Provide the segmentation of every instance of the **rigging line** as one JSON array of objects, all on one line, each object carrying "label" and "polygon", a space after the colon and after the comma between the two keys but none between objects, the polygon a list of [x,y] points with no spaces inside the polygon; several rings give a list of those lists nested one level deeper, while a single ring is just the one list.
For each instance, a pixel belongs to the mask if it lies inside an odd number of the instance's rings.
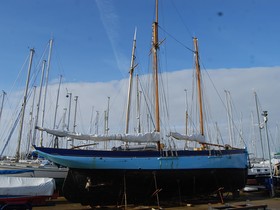
[{"label": "rigging line", "polygon": [[55,49],[56,50],[52,53],[54,54],[53,59],[54,57],[54,62],[52,63],[56,63],[56,65],[59,71],[57,72],[62,72],[59,74],[63,75],[67,75],[65,73],[65,71],[62,64],[61,63],[61,58],[59,50],[58,46],[57,48],[56,45],[57,42],[53,42],[53,46]]},{"label": "rigging line", "polygon": [[203,68],[205,71],[208,77],[209,78],[212,85],[217,94],[225,109],[226,109],[226,106],[219,93],[217,89],[214,84],[214,83],[209,74],[209,72],[208,72],[203,64],[204,63],[199,62],[202,64]]},{"label": "rigging line", "polygon": [[14,122],[13,126],[10,132],[9,131],[9,135],[2,149],[0,156],[2,157],[4,152],[5,152],[6,149],[13,133],[16,128],[19,121],[20,119],[21,113],[20,111],[15,121]]},{"label": "rigging line", "polygon": [[[221,132],[220,129],[218,125],[216,125],[217,126],[217,134],[218,135],[217,138],[220,137],[221,142],[222,141],[222,144],[225,144],[222,135],[221,135]],[[217,140],[219,140],[217,139]]]},{"label": "rigging line", "polygon": [[269,142],[271,142],[270,148],[267,149],[270,150],[274,149],[276,153],[276,148],[277,148],[274,138],[273,138],[271,130],[268,128],[268,134],[269,140],[268,138]]},{"label": "rigging line", "polygon": [[[213,138],[210,126],[210,120],[211,122],[213,118],[211,114],[211,108],[209,104],[209,99],[205,93],[206,90],[203,76],[201,76],[200,80],[201,80],[202,91],[201,89],[202,96],[202,108],[204,121],[201,123],[204,123],[205,131],[206,134],[207,132],[208,140],[209,142],[213,142],[212,140]],[[201,74],[203,73],[202,71]]]},{"label": "rigging line", "polygon": [[183,20],[181,13],[179,13],[179,11],[176,6],[174,2],[174,0],[172,2],[172,3],[178,15],[184,26],[188,32],[191,38],[192,36],[192,34],[190,30],[187,26]]},{"label": "rigging line", "polygon": [[[49,42],[48,42],[42,54],[41,53],[41,57],[39,57],[39,59],[37,63],[33,69],[37,69],[38,72],[41,72],[41,68],[38,68],[41,66],[43,58],[46,56],[47,49],[48,51]],[[34,80],[34,84],[37,77],[38,74],[36,74],[36,76]],[[36,52],[34,55],[35,59],[37,56]]]},{"label": "rigging line", "polygon": [[25,60],[22,66],[21,67],[21,68],[16,78],[16,79],[13,84],[9,92],[12,92],[14,90],[15,86],[16,83],[17,85],[17,82],[19,79],[24,67],[25,67],[26,64],[29,58],[29,55],[28,55]]},{"label": "rigging line", "polygon": [[[229,92],[230,105],[234,107],[233,108],[235,116],[239,115],[237,114],[237,110],[235,104],[233,103],[231,93]],[[231,114],[230,119],[232,122],[234,127],[233,128],[239,132],[240,132],[240,135],[242,133],[239,127],[238,129],[233,120],[233,114],[232,116]],[[233,134],[233,138],[235,138],[234,132]],[[240,123],[240,124],[242,128],[242,123]]]},{"label": "rigging line", "polygon": [[194,53],[196,52],[192,49],[188,47],[180,41],[177,39],[175,37],[165,30],[159,25],[157,26],[165,33],[177,42],[181,45],[188,50],[193,53]]},{"label": "rigging line", "polygon": [[155,127],[155,125],[152,115],[150,108],[148,104],[147,98],[144,90],[142,84],[140,77],[139,80],[140,87],[142,91],[146,105],[147,106],[148,112],[149,113],[151,117],[150,116],[154,129]]},{"label": "rigging line", "polygon": [[213,137],[214,136],[210,135],[211,131],[210,123],[212,124],[216,124],[213,121],[213,117],[209,99],[208,94],[206,94],[207,88],[205,86],[204,79],[202,76],[201,81],[202,87],[203,101],[203,110],[205,122],[205,126],[207,131],[206,132],[208,133],[209,139],[211,142],[210,136],[213,139]]},{"label": "rigging line", "polygon": [[[197,94],[195,93],[197,89],[197,85],[195,81],[196,81],[196,71],[195,62],[193,62],[192,79],[192,90],[191,101],[192,101],[190,110],[193,115],[193,119],[192,124],[193,128],[191,128],[197,132],[198,132],[198,127],[197,129],[198,122],[197,124],[198,118],[198,109]],[[194,56],[193,59],[195,59]]]},{"label": "rigging line", "polygon": [[[16,79],[13,84],[12,87],[9,92],[12,92],[14,90],[15,86],[15,84],[17,84],[18,79],[19,79],[24,67],[25,67],[26,64],[29,58],[29,55],[28,55],[25,60],[22,66],[21,67],[21,68],[16,78]],[[41,60],[45,53],[45,50],[44,52],[40,59]],[[35,68],[38,68],[40,61],[36,66]],[[36,57],[36,54],[35,55]]]},{"label": "rigging line", "polygon": [[[192,83],[192,95],[191,99],[193,103],[191,105],[191,109],[190,107],[191,113],[194,113],[194,119],[192,119],[191,115],[189,115],[189,119],[194,131],[199,132],[197,125],[199,125],[198,120],[198,113],[197,98],[197,94],[195,94],[195,93],[197,89],[197,85],[195,77],[196,77],[196,70],[194,65],[193,67],[193,71],[192,78],[193,76]],[[203,86],[202,91],[203,89],[202,95],[203,93],[203,109],[204,117],[206,132],[209,138],[210,141],[211,139],[210,130],[208,125],[209,117],[210,119],[212,118],[210,113],[211,113],[208,109],[210,108],[207,106],[206,105],[207,100],[204,90],[206,90],[205,85],[204,87],[203,76],[201,79],[201,82]],[[193,104],[196,104],[194,107]],[[195,63],[194,61],[193,63]]]},{"label": "rigging line", "polygon": [[[14,83],[13,84],[11,89],[10,92],[12,92],[12,90],[13,90],[16,83],[17,83],[18,79],[22,73],[23,69],[25,66],[27,62],[28,58],[28,55],[24,63],[21,68],[19,73]],[[33,72],[31,80],[33,80],[32,85],[30,86],[34,86],[35,82],[38,75],[38,70],[36,74],[34,73]],[[40,61],[36,66],[35,69],[38,69],[39,64],[40,66]],[[41,61],[45,53],[45,50],[43,54],[40,59]],[[20,100],[19,105],[21,102]],[[35,78],[34,76],[35,74]],[[35,79],[33,79],[34,77]],[[36,57],[36,54],[35,55]]]},{"label": "rigging line", "polygon": [[[22,114],[22,108],[21,108],[18,113],[17,116],[16,120],[15,120],[11,129],[9,133],[8,138],[7,138],[3,148],[2,149],[0,156],[2,156],[6,149],[10,141],[15,129],[16,129],[17,126],[19,122],[20,118]],[[27,94],[26,104],[28,102],[31,95],[32,91],[28,91],[30,92]]]},{"label": "rigging line", "polygon": [[[162,88],[164,92],[163,96],[166,112],[167,122],[169,130],[171,130],[170,120],[168,108],[171,105],[167,102],[170,101],[168,96],[170,95],[169,92],[165,93],[166,92],[164,86],[165,88],[164,84],[165,84],[163,81],[163,77],[162,72],[160,75],[160,76],[162,87]],[[168,62],[167,56],[168,58],[167,51],[168,53],[167,49],[167,45],[164,45],[162,46],[165,51],[164,56],[165,54],[165,68],[168,69],[170,68],[168,68],[168,64],[167,60]],[[168,81],[169,81],[167,76],[167,74],[165,78],[166,80],[166,86],[168,91],[169,89],[170,91],[169,87],[169,83]],[[159,62],[159,68],[161,72],[161,70],[161,62]],[[167,99],[168,97],[168,101]]]},{"label": "rigging line", "polygon": [[40,73],[39,67],[39,63],[38,63],[35,68],[36,71],[32,73],[30,81],[31,81],[31,87],[38,86],[34,84],[36,83],[39,73]]},{"label": "rigging line", "polygon": [[[40,72],[41,72],[41,68],[38,68],[41,66],[43,58],[45,57],[48,47],[49,43],[47,43],[47,47],[46,45],[45,49],[39,58],[39,59],[36,65],[31,69],[34,69],[35,72],[32,73],[30,81],[31,81],[30,83],[32,87],[37,85],[35,85],[35,84],[37,80],[37,78]],[[36,57],[37,59],[37,55],[35,52],[34,57],[34,61]]]},{"label": "rigging line", "polygon": [[[259,107],[259,112],[261,112],[263,111],[260,101],[258,95],[256,95],[258,107]],[[259,114],[261,113],[257,113]]]},{"label": "rigging line", "polygon": [[[87,126],[84,126],[85,122],[84,124],[84,119],[83,117],[81,105],[81,104],[79,99],[77,103],[78,114],[77,119],[79,116],[80,121],[79,119],[80,127],[79,125],[80,130],[82,130],[85,134],[85,127]],[[76,128],[78,131],[77,127],[78,129],[78,125],[76,122]]]},{"label": "rigging line", "polygon": [[[160,81],[162,85],[161,84],[162,96],[164,97],[161,97],[163,101],[163,105],[162,106],[165,111],[167,120],[168,127],[170,130],[171,125],[170,127],[170,119],[168,110],[168,106],[169,106],[167,102],[168,101],[166,96],[167,96],[164,84],[166,84],[168,90],[168,79],[166,79],[166,83],[164,83],[163,79],[163,75],[161,71],[161,67],[159,66],[159,73],[160,73],[159,75]],[[161,123],[163,123],[162,118],[160,119]],[[159,64],[160,65],[160,61]]]},{"label": "rigging line", "polygon": [[[21,104],[22,102],[20,98],[16,103],[16,105],[12,105],[9,100],[9,94],[10,96],[12,92],[15,92],[14,89],[15,89],[15,85],[21,83],[20,81],[19,83],[19,79],[20,79],[24,78],[21,76],[24,68],[25,67],[27,62],[29,58],[29,56],[27,56],[22,66],[21,67],[20,71],[19,71],[15,81],[14,82],[9,92],[11,93],[7,94],[7,98],[5,102],[5,104],[8,103],[10,110],[12,107],[12,106],[16,107],[12,115],[11,121],[13,121],[13,118],[17,115],[17,111],[22,104]],[[16,92],[20,92],[21,91],[16,91]],[[6,126],[8,126],[7,123]]]},{"label": "rigging line", "polygon": [[[8,121],[6,121],[6,123],[2,125],[2,130],[3,128],[4,132],[2,132],[0,138],[4,138],[5,134],[6,136],[6,131],[7,133],[9,128],[10,130],[10,125],[13,123],[15,118],[18,114],[19,104],[18,104],[11,114],[8,116],[10,116]],[[9,106],[9,109],[7,110],[12,110],[12,103],[10,101],[9,96],[8,94],[6,98],[6,102]],[[6,110],[7,109],[3,110],[6,111]]]},{"label": "rigging line", "polygon": [[[235,104],[232,99],[231,93],[229,91],[229,93],[231,104],[233,107],[235,117],[236,116],[238,116],[238,114]],[[233,117],[232,115],[230,120],[234,121],[233,120]],[[234,123],[233,122],[233,124],[234,124]],[[236,129],[237,129],[237,128],[236,127]]]},{"label": "rigging line", "polygon": [[[213,81],[210,76],[208,71],[206,69],[203,63],[201,62],[202,65],[204,70],[206,73],[211,83],[219,98],[222,103],[223,106],[226,110],[226,106],[219,93],[216,87],[215,86]],[[241,139],[245,146],[247,146],[247,145],[243,137],[239,131],[238,134],[238,135],[240,139]],[[238,127],[237,129],[235,124],[234,123],[234,128],[238,130]]]}]

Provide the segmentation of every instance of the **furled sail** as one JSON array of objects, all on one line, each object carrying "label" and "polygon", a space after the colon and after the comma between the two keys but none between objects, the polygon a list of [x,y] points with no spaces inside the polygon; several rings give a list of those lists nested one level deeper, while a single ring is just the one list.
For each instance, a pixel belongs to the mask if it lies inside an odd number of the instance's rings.
[{"label": "furled sail", "polygon": [[200,134],[194,135],[189,135],[191,136],[181,134],[176,132],[171,132],[170,131],[169,136],[174,138],[178,140],[193,141],[205,146],[205,145],[219,147],[223,147],[227,149],[238,149],[234,147],[233,147],[229,145],[224,145],[209,143],[205,141],[205,136],[204,136]]},{"label": "furled sail", "polygon": [[130,134],[125,134],[105,135],[94,135],[77,133],[60,130],[54,129],[43,128],[36,125],[36,129],[47,132],[48,133],[58,137],[66,137],[78,140],[87,140],[102,141],[117,140],[117,141],[146,143],[150,142],[154,142],[155,143],[159,141],[160,141],[160,133],[158,132],[147,133],[141,134],[134,134],[136,135]]},{"label": "furled sail", "polygon": [[205,136],[201,135],[202,134],[192,135],[185,135],[175,132],[170,132],[169,136],[170,136],[178,140],[194,141],[199,143],[204,144],[205,142]]}]

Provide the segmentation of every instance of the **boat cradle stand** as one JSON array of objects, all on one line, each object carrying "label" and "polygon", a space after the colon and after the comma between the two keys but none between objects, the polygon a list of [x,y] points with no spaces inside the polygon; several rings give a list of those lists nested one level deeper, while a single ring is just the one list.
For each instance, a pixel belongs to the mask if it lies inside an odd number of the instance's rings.
[{"label": "boat cradle stand", "polygon": [[[160,209],[160,207],[159,194],[158,196],[159,192],[163,189],[159,189],[157,185],[156,173],[154,172],[153,171],[154,179],[155,190],[152,195],[152,196],[156,196],[157,201],[158,209]],[[123,196],[125,205],[124,203],[124,209],[126,210],[127,208],[127,200],[126,185],[126,177],[124,173],[124,194]]]}]

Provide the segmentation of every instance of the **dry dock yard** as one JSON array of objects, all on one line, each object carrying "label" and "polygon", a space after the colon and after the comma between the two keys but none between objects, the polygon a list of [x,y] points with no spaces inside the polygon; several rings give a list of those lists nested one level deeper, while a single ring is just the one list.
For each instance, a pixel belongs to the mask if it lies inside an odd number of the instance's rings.
[{"label": "dry dock yard", "polygon": [[[222,198],[218,193],[208,198],[204,197],[193,199],[181,199],[181,202],[177,201],[168,202],[164,201],[160,201],[160,206],[136,206],[132,205],[122,206],[111,206],[102,207],[98,206],[93,208],[98,209],[103,209],[110,210],[123,209],[134,210],[147,209],[145,210],[152,209],[184,210],[204,210],[229,209],[227,210],[236,209],[253,209],[280,210],[280,191],[276,193],[274,197],[271,197],[267,191],[260,191],[256,192],[241,192],[239,197],[233,199],[232,194],[224,194]],[[46,206],[36,206],[32,208],[35,210],[49,210],[53,209],[66,210],[80,210],[93,209],[89,206],[82,206],[81,204],[73,203],[69,203],[66,199],[62,197],[58,197],[58,198],[47,202]]]}]

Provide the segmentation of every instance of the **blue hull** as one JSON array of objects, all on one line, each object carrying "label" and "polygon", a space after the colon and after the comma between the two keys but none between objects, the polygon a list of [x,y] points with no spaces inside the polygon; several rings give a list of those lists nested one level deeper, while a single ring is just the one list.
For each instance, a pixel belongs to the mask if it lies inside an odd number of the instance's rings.
[{"label": "blue hull", "polygon": [[44,148],[35,147],[38,154],[56,163],[70,168],[63,187],[63,194],[69,201],[83,203],[81,204],[100,205],[123,204],[124,193],[126,194],[128,203],[150,203],[156,201],[155,192],[159,192],[158,196],[162,199],[167,200],[173,197],[190,196],[205,194],[209,194],[221,188],[228,192],[235,192],[245,186],[247,178],[247,151],[242,149],[228,150],[218,150],[188,151],[182,150],[172,154],[158,151],[107,151],[85,150],[75,150]]},{"label": "blue hull", "polygon": [[78,169],[109,169],[132,170],[167,170],[206,169],[221,169],[230,168],[243,169],[247,168],[247,159],[248,155],[246,150],[241,149],[235,150],[218,150],[188,151],[182,150],[172,154],[167,154],[163,152],[155,151],[108,151],[86,150],[73,150],[65,149],[43,148],[35,147],[38,154],[55,163],[66,167]]}]

